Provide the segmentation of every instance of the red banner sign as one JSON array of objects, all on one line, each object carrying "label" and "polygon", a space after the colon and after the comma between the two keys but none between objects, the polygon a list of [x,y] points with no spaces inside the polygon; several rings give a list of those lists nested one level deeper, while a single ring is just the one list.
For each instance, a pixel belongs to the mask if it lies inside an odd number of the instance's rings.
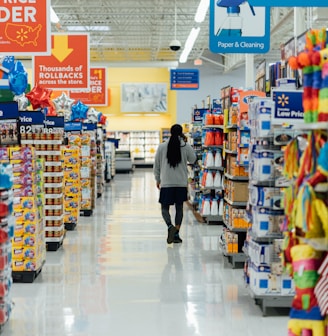
[{"label": "red banner sign", "polygon": [[34,83],[37,83],[41,86],[53,89],[60,90],[85,89],[89,88],[89,34],[59,34],[53,34],[51,38],[52,48],[52,54],[49,56],[38,56],[34,57]]},{"label": "red banner sign", "polygon": [[108,101],[107,78],[107,69],[105,68],[92,67],[90,70],[90,88],[86,90],[75,90],[70,92],[70,98],[77,100],[81,100],[84,104],[92,106],[108,106]]},{"label": "red banner sign", "polygon": [[49,10],[50,6],[50,0],[0,0],[0,53],[9,53],[12,55],[45,55],[50,53],[50,36],[51,31]]}]

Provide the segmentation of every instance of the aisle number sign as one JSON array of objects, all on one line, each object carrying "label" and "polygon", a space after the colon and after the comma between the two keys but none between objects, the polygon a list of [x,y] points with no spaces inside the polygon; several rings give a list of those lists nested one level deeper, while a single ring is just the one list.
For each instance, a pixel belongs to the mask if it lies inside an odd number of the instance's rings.
[{"label": "aisle number sign", "polygon": [[45,55],[50,53],[50,36],[51,32],[50,17],[50,0],[0,0],[0,53],[9,53],[12,55]]},{"label": "aisle number sign", "polygon": [[328,7],[328,5],[327,1],[321,0],[310,0],[312,1],[306,0],[249,0],[250,5],[257,6],[278,7]]},{"label": "aisle number sign", "polygon": [[56,34],[52,34],[51,39],[52,53],[48,56],[37,56],[33,58],[34,79],[34,83],[37,83],[41,86],[57,90],[89,89],[89,34],[66,34],[58,33]]},{"label": "aisle number sign", "polygon": [[70,92],[70,98],[77,100],[81,100],[81,102],[87,105],[94,106],[108,106],[108,101],[107,78],[107,68],[91,67],[90,70],[90,88],[85,90],[74,90]]}]

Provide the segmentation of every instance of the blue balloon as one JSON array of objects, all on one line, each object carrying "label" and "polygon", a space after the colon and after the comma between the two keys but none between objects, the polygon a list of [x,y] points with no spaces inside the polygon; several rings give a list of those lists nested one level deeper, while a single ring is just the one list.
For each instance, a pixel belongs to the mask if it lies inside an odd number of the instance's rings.
[{"label": "blue balloon", "polygon": [[17,61],[14,66],[12,70],[9,73],[8,77],[10,90],[16,95],[20,95],[24,93],[27,87],[28,83],[28,75],[23,64],[19,61]]},{"label": "blue balloon", "polygon": [[87,119],[87,113],[89,109],[90,108],[79,100],[76,104],[72,105],[71,109],[72,111],[71,117],[71,121],[78,120],[82,120]]},{"label": "blue balloon", "polygon": [[102,121],[101,120],[102,114],[100,111],[97,116],[98,122]]}]

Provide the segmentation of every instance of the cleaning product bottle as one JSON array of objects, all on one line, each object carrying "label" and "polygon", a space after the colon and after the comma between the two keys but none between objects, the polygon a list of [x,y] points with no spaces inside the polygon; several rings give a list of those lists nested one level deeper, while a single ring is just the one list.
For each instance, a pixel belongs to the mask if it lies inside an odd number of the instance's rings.
[{"label": "cleaning product bottle", "polygon": [[[216,34],[218,36],[222,36],[226,37],[228,36],[237,37],[242,36],[243,19],[240,15],[240,5],[248,1],[240,0],[217,0],[217,7],[225,7],[227,11],[227,16],[222,23]],[[255,16],[254,8],[250,4],[249,6],[253,15]]]}]

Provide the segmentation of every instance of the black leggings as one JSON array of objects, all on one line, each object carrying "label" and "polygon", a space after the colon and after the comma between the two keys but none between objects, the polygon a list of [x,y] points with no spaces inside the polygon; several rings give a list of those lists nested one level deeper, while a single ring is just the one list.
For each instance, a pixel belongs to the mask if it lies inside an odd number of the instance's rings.
[{"label": "black leggings", "polygon": [[[168,227],[171,225],[172,225],[171,218],[169,210],[170,209],[170,205],[161,204],[161,208],[162,216],[164,220]],[[176,213],[175,216],[175,225],[176,225],[180,226],[182,222],[183,216],[183,204],[175,204]]]}]

